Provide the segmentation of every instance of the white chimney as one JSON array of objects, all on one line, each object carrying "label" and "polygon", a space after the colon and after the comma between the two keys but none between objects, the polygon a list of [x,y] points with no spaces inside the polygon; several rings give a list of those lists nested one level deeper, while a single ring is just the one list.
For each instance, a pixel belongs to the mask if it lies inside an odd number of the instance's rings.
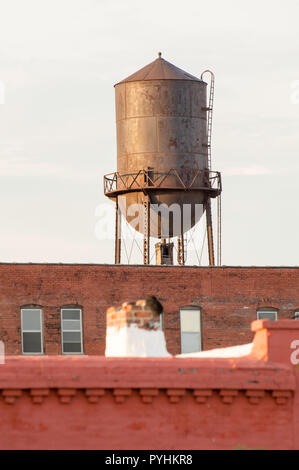
[{"label": "white chimney", "polygon": [[124,303],[118,308],[112,307],[107,310],[106,315],[107,328],[106,329],[106,346],[105,357],[162,357],[171,356],[166,349],[166,343],[164,333],[160,327],[160,316],[148,306],[145,300],[140,300],[136,302]]}]

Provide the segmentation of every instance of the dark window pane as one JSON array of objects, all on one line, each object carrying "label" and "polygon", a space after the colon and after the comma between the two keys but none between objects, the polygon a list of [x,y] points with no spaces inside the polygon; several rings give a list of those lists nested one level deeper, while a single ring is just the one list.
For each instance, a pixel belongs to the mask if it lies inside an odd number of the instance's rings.
[{"label": "dark window pane", "polygon": [[81,353],[81,343],[63,343],[63,352],[66,353]]},{"label": "dark window pane", "polygon": [[22,312],[22,321],[23,331],[29,330],[30,331],[39,331],[41,330],[40,319],[40,310],[38,309],[23,309]]},{"label": "dark window pane", "polygon": [[267,319],[271,321],[275,321],[276,319],[276,312],[267,311],[269,312],[264,311],[260,311],[259,313],[258,311],[258,319]]},{"label": "dark window pane", "polygon": [[81,333],[79,332],[63,332],[63,341],[64,343],[69,342],[77,342],[81,343]]},{"label": "dark window pane", "polygon": [[23,335],[23,352],[26,353],[41,353],[41,335],[42,334],[33,332],[33,333],[24,332]]},{"label": "dark window pane", "polygon": [[62,309],[62,319],[65,320],[80,320],[80,312],[82,312],[78,309],[72,309],[66,310]]}]

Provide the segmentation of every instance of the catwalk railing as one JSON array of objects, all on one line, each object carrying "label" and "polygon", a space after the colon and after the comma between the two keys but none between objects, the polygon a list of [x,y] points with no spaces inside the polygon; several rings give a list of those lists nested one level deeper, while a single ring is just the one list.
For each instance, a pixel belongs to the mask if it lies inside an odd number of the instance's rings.
[{"label": "catwalk railing", "polygon": [[123,193],[136,191],[153,190],[161,189],[166,190],[201,191],[207,192],[210,197],[217,197],[221,192],[222,188],[220,172],[199,169],[179,168],[171,168],[166,170],[162,170],[142,169],[138,171],[129,173],[123,172],[115,172],[104,176],[104,191],[105,195],[113,197]]}]

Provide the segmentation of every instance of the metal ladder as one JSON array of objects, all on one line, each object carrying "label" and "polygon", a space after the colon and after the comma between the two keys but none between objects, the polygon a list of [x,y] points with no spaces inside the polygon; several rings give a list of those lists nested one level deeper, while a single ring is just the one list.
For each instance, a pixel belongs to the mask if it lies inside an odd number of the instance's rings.
[{"label": "metal ladder", "polygon": [[[208,164],[208,168],[211,172],[212,167],[211,160],[211,145],[212,129],[213,109],[214,99],[215,77],[212,71],[206,69],[201,75],[201,79],[203,79],[204,74],[209,73],[210,75],[210,84],[209,103],[206,109],[208,113],[207,118],[207,142]],[[222,233],[221,224],[221,195],[219,195],[217,199],[217,265],[221,267],[221,231]],[[210,260],[210,264],[214,263],[213,233],[211,228],[210,238],[211,236],[210,244],[211,246],[209,252]],[[210,222],[209,222],[212,228],[212,216],[210,204],[209,200],[208,211],[207,215]]]},{"label": "metal ladder", "polygon": [[211,74],[210,75],[210,85],[209,104],[207,108],[206,108],[208,112],[207,119],[207,138],[208,160],[208,169],[211,170],[211,143],[212,129],[213,107],[214,99],[215,77],[212,71],[208,70],[205,70],[201,75],[201,79],[203,79],[203,75],[207,73]]}]

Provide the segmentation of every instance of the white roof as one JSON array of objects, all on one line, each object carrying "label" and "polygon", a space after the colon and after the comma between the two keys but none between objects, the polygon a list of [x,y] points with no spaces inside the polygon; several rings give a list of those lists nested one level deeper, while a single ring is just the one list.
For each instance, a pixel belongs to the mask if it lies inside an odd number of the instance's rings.
[{"label": "white roof", "polygon": [[227,358],[240,357],[245,356],[250,354],[252,349],[253,343],[248,343],[250,344],[239,345],[231,347],[227,347],[198,352],[186,353],[177,355],[176,357],[181,358],[189,358],[193,357],[200,358],[207,358],[211,357],[218,358]]}]

